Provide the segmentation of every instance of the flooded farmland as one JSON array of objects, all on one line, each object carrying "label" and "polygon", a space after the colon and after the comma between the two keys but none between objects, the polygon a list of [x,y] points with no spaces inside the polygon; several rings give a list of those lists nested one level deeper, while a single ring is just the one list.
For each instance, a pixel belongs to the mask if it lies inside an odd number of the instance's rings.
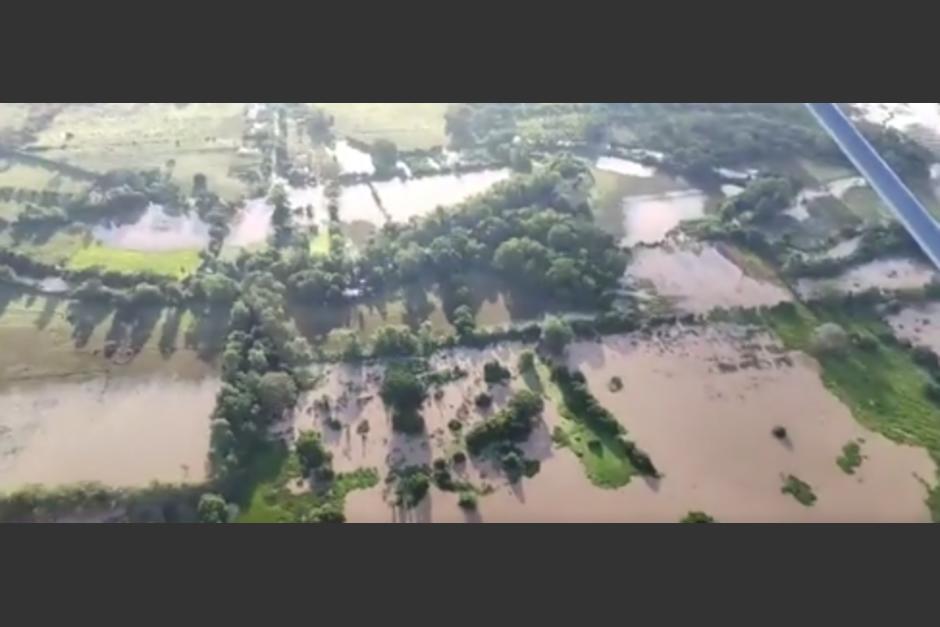
[{"label": "flooded farmland", "polygon": [[940,303],[927,303],[906,308],[894,315],[888,317],[887,320],[898,337],[904,338],[916,345],[925,346],[940,354]]},{"label": "flooded farmland", "polygon": [[162,251],[200,249],[206,246],[209,240],[209,226],[194,213],[171,214],[164,207],[151,203],[140,218],[134,222],[125,224],[112,223],[96,226],[92,230],[94,237],[105,245],[120,249],[144,251]]},{"label": "flooded farmland", "polygon": [[683,221],[700,218],[705,215],[707,196],[702,192],[695,190],[685,190],[658,194],[627,197],[623,201],[623,216],[625,237],[622,244],[629,247],[639,244],[653,244],[663,241],[668,233]]},{"label": "flooded farmland", "polygon": [[[477,512],[467,516],[456,505],[457,496],[432,489],[429,497],[411,512],[396,511],[382,499],[382,487],[351,494],[345,510],[350,521],[489,522],[560,522],[677,521],[690,510],[704,510],[720,521],[752,522],[923,521],[929,520],[922,479],[932,484],[934,464],[924,450],[895,444],[861,427],[821,382],[815,362],[799,354],[784,354],[772,338],[731,327],[691,331],[672,330],[662,337],[615,336],[598,343],[577,343],[570,348],[569,363],[582,369],[595,396],[626,426],[630,438],[650,454],[663,476],[657,480],[634,479],[624,488],[606,491],[590,484],[579,461],[569,450],[554,448],[540,435],[562,420],[551,407],[544,414],[544,424],[530,443],[541,460],[541,472],[515,486],[496,484],[493,493],[480,498]],[[781,492],[782,475],[793,473],[811,485],[819,499],[813,507],[805,507]],[[843,446],[850,441],[860,442],[865,459],[854,475],[845,474],[835,463]],[[606,384],[614,374],[623,378],[624,390],[610,392]],[[787,428],[787,441],[777,441],[770,433],[777,424]]]},{"label": "flooded farmland", "polygon": [[936,276],[936,272],[926,263],[904,258],[891,258],[889,259],[880,259],[859,265],[836,277],[820,279],[802,279],[798,282],[797,289],[804,298],[819,297],[831,292],[848,293],[855,293],[874,288],[891,290],[922,287],[926,285]]},{"label": "flooded farmland", "polygon": [[681,246],[667,245],[637,250],[627,271],[629,278],[651,284],[658,295],[672,302],[678,309],[693,313],[704,313],[718,307],[753,307],[774,304],[792,299],[790,293],[782,286],[750,277],[715,246]]},{"label": "flooded farmland", "polygon": [[[471,197],[486,191],[495,184],[510,178],[510,171],[506,168],[465,173],[433,176],[406,180],[396,179],[375,183],[376,191],[392,221],[405,222],[413,217],[426,215],[438,207],[444,207],[457,204]],[[348,218],[344,212],[344,219]]]},{"label": "flooded farmland", "polygon": [[[394,179],[371,184],[359,183],[341,188],[339,200],[339,217],[344,224],[370,224],[378,228],[389,221],[406,222],[411,218],[429,214],[437,208],[453,206],[487,190],[495,184],[509,178],[511,172],[505,168],[460,174],[449,174],[411,179]],[[234,220],[225,246],[239,248],[264,244],[273,231],[271,223],[273,208],[264,197],[247,201]],[[326,225],[329,219],[323,187],[318,186],[286,188],[289,202],[295,210],[294,220],[301,225]],[[311,208],[312,217],[308,218],[304,210]]]},{"label": "flooded farmland", "polygon": [[85,382],[52,381],[15,386],[0,393],[0,489],[9,490],[32,484],[58,485],[87,481],[96,481],[115,486],[147,486],[151,481],[176,482],[197,482],[205,479],[209,440],[209,421],[220,382],[212,377],[191,381],[167,377],[140,377],[112,378],[101,377]]}]

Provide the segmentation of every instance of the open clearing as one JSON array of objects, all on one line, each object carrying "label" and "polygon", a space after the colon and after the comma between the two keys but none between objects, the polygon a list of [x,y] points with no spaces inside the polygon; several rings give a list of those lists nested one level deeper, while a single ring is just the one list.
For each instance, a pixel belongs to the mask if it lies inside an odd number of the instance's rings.
[{"label": "open clearing", "polygon": [[392,140],[401,150],[424,149],[447,145],[444,116],[449,103],[314,103],[335,117],[335,130],[340,134],[371,143],[378,139]]}]

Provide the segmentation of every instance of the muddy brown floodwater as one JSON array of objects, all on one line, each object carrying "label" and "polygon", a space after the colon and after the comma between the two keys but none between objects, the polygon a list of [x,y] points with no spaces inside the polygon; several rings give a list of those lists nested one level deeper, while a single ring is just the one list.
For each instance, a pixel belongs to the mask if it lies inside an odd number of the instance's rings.
[{"label": "muddy brown floodwater", "polygon": [[929,303],[904,309],[895,315],[888,317],[887,321],[892,327],[898,336],[909,340],[916,345],[922,345],[930,348],[936,352],[940,352],[940,304],[934,303]]},{"label": "muddy brown floodwater", "polygon": [[112,486],[144,486],[153,481],[174,482],[197,482],[204,479],[209,445],[209,417],[214,407],[219,381],[213,377],[192,381],[163,377],[121,377],[111,379],[99,378],[89,382],[53,382],[15,386],[0,393],[0,490],[11,490],[30,484],[59,485],[94,480]]},{"label": "muddy brown floodwater", "polygon": [[[513,487],[501,482],[490,495],[479,498],[478,512],[468,516],[457,507],[457,495],[432,489],[428,498],[411,512],[397,512],[383,499],[381,487],[349,495],[346,510],[350,522],[424,521],[553,522],[677,521],[690,510],[704,510],[719,521],[929,521],[924,482],[934,483],[934,464],[923,449],[898,445],[861,427],[821,382],[815,362],[802,354],[785,354],[770,336],[743,333],[740,328],[723,326],[702,330],[671,330],[668,337],[610,336],[601,343],[579,343],[570,347],[569,361],[583,370],[595,395],[627,427],[630,437],[649,453],[664,476],[657,481],[634,478],[624,489],[606,490],[592,486],[577,458],[567,449],[552,449],[543,437],[562,418],[550,407],[531,447],[542,462],[541,473]],[[780,491],[783,475],[792,473],[811,485],[819,501],[807,508]],[[844,444],[859,439],[865,460],[854,476],[846,474],[835,464]],[[626,387],[615,394],[606,385],[614,374],[622,378]],[[770,434],[775,425],[787,427],[788,441],[780,442]]]},{"label": "muddy brown floodwater", "polygon": [[905,258],[890,258],[877,260],[859,265],[834,278],[818,279],[802,279],[798,282],[797,289],[803,297],[821,296],[828,292],[843,292],[854,293],[876,288],[895,290],[900,289],[922,287],[928,284],[936,275],[935,269],[925,263]]},{"label": "muddy brown floodwater", "polygon": [[666,244],[658,247],[637,250],[627,272],[631,277],[652,283],[658,294],[672,301],[679,309],[694,313],[703,313],[718,307],[752,307],[774,304],[791,299],[791,295],[783,287],[747,276],[742,270],[713,246],[681,247]]}]

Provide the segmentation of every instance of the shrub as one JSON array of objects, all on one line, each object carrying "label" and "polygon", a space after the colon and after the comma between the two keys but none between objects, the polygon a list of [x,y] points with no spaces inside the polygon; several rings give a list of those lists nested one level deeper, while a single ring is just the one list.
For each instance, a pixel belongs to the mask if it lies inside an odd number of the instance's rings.
[{"label": "shrub", "polygon": [[448,429],[453,432],[458,432],[462,430],[463,426],[459,420],[455,419],[451,419],[448,423]]},{"label": "shrub", "polygon": [[810,485],[803,481],[793,475],[788,475],[785,479],[781,492],[785,494],[790,494],[799,502],[803,505],[808,507],[813,505],[817,499]]},{"label": "shrub", "polygon": [[778,425],[772,429],[772,434],[776,439],[781,440],[786,439],[788,435],[786,428]]},{"label": "shrub", "polygon": [[517,452],[513,450],[506,453],[500,458],[500,464],[510,482],[515,483],[521,478],[524,470],[524,464],[523,460]]},{"label": "shrub", "polygon": [[714,518],[703,512],[699,511],[692,511],[682,518],[680,522],[685,523],[699,524],[704,523],[713,523],[715,522]]},{"label": "shrub", "polygon": [[466,510],[475,510],[477,507],[477,499],[476,495],[471,492],[462,492],[459,497],[458,502],[459,507]]},{"label": "shrub", "polygon": [[299,460],[303,468],[306,473],[321,467],[322,465],[331,461],[331,454],[324,447],[321,440],[320,434],[314,431],[304,431],[299,434],[295,449]]},{"label": "shrub", "polygon": [[455,465],[459,465],[463,464],[467,461],[466,454],[461,451],[457,451],[452,455],[452,460]]},{"label": "shrub", "polygon": [[940,406],[940,385],[935,382],[930,382],[925,385],[924,389],[924,393],[926,397],[932,402]]},{"label": "shrub", "polygon": [[426,495],[430,485],[427,468],[423,467],[418,467],[412,466],[404,469],[396,473],[397,477],[397,482],[395,490],[396,496],[396,505],[407,508],[412,508],[421,502]]},{"label": "shrub", "polygon": [[623,383],[622,379],[618,376],[613,376],[610,380],[608,384],[608,389],[612,392],[618,392],[623,389]]},{"label": "shrub", "polygon": [[479,454],[487,445],[503,442],[523,441],[531,433],[533,419],[544,409],[542,398],[527,390],[521,390],[513,397],[505,408],[489,419],[471,429],[466,438],[469,451],[473,454]]},{"label": "shrub", "polygon": [[534,371],[535,367],[535,357],[533,351],[526,350],[521,353],[518,359],[518,368],[521,373],[524,373]]},{"label": "shrub", "polygon": [[500,361],[494,360],[484,364],[484,380],[487,384],[492,385],[501,383],[510,379],[511,375],[510,371],[501,365]]},{"label": "shrub", "polygon": [[481,409],[487,409],[491,407],[493,402],[492,396],[485,392],[481,392],[475,397],[474,402],[477,407]]},{"label": "shrub", "polygon": [[821,325],[814,330],[811,342],[814,352],[820,355],[838,354],[844,351],[849,342],[848,335],[844,329],[839,325],[831,322],[828,322]]}]

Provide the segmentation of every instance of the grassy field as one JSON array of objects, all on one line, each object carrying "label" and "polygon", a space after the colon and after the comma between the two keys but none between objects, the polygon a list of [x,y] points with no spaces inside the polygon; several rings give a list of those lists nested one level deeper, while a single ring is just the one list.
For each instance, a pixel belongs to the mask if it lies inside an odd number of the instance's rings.
[{"label": "grassy field", "polygon": [[223,146],[238,147],[243,132],[245,104],[241,103],[189,103],[183,106],[173,103],[90,103],[71,105],[60,112],[38,136],[35,144],[52,147],[66,145],[67,149],[96,149],[126,147],[173,147],[184,150]]},{"label": "grassy field", "polygon": [[240,103],[191,103],[183,108],[171,103],[100,103],[66,107],[40,135],[37,144],[51,148],[43,153],[44,157],[99,172],[120,168],[141,169],[164,168],[173,160],[172,178],[187,194],[191,191],[193,175],[200,172],[206,175],[211,189],[227,200],[234,201],[249,191],[246,185],[233,175],[232,168],[257,166],[261,157],[237,155],[244,128],[244,105]]},{"label": "grassy field", "polygon": [[158,274],[180,278],[192,273],[200,264],[199,251],[195,250],[146,252],[118,249],[95,245],[79,249],[68,261],[69,268],[77,270],[96,266],[120,272],[141,272],[148,271]]},{"label": "grassy field", "polygon": [[321,228],[316,236],[310,242],[310,254],[313,256],[328,256],[330,252],[331,242],[329,232],[327,228]]},{"label": "grassy field", "polygon": [[[929,374],[915,364],[907,351],[894,343],[877,341],[877,350],[867,350],[851,345],[840,354],[818,355],[823,382],[848,407],[861,424],[897,442],[925,447],[936,462],[940,463],[940,409],[925,397],[924,388],[931,380]],[[764,319],[783,340],[788,349],[812,351],[811,339],[814,329],[824,322],[836,322],[848,331],[873,338],[891,332],[887,325],[874,317],[851,316],[844,311],[813,312],[800,304],[792,314],[774,310],[764,315]],[[933,517],[940,521],[940,490],[935,488],[931,503]]]},{"label": "grassy field", "polygon": [[0,232],[0,246],[10,247],[39,261],[47,263],[58,264],[67,262],[72,256],[86,245],[90,237],[86,231],[80,228],[54,231],[47,239],[39,240],[24,239],[15,240],[9,231]]},{"label": "grassy field", "polygon": [[565,404],[560,390],[551,380],[549,368],[540,360],[536,360],[538,383],[529,387],[540,388],[549,401],[555,404],[564,421],[563,428],[565,444],[580,460],[590,481],[595,485],[602,488],[613,489],[625,486],[636,472],[623,450],[622,444],[616,438],[603,433],[595,433],[583,422],[577,421]]},{"label": "grassy field", "polygon": [[835,180],[852,176],[857,176],[857,172],[852,168],[844,167],[807,159],[799,159],[798,164],[802,169],[811,179],[817,183],[822,184]]},{"label": "grassy field", "polygon": [[402,150],[423,149],[446,145],[447,141],[444,118],[448,103],[314,103],[335,117],[335,129],[339,134],[370,143],[378,139],[386,139],[392,141]]},{"label": "grassy field", "polygon": [[860,218],[866,221],[873,222],[882,221],[891,217],[889,211],[875,191],[867,187],[855,187],[848,190],[843,198],[843,203]]}]

